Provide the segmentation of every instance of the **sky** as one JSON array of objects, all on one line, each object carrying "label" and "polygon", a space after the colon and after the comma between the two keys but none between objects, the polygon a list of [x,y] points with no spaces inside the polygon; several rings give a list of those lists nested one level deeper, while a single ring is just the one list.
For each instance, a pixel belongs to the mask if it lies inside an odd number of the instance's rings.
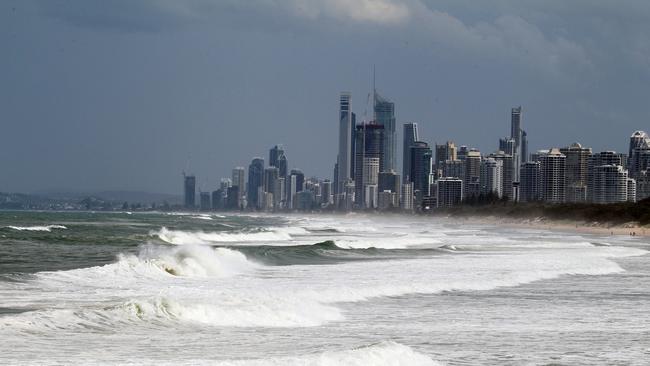
[{"label": "sky", "polygon": [[498,139],[509,134],[510,108],[523,105],[523,128],[527,130],[531,150],[563,146],[577,141],[596,150],[626,151],[630,135],[636,130],[650,130],[650,1],[550,0],[319,0],[3,0],[0,9],[0,192],[133,190],[181,194],[183,170],[196,174],[200,190],[217,189],[221,177],[229,177],[233,166],[247,166],[255,155],[268,159],[268,149],[283,143],[290,167],[302,169],[306,175],[331,178],[337,150],[339,92],[352,92],[352,107],[359,121],[372,117],[368,103],[374,64],[378,92],[395,103],[398,130],[404,122],[418,122],[421,140],[434,144],[449,140],[490,153],[498,148]]}]

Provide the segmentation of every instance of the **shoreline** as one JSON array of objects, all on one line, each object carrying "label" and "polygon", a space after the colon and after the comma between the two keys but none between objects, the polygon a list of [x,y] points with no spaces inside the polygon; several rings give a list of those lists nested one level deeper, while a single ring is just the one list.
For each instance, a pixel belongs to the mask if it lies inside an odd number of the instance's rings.
[{"label": "shoreline", "polygon": [[608,236],[650,237],[650,227],[643,226],[636,222],[630,222],[618,225],[595,222],[589,222],[573,220],[557,220],[540,217],[533,219],[515,219],[507,217],[497,216],[452,216],[445,216],[450,219],[459,219],[469,223],[483,224],[488,225],[497,225],[505,227],[537,229],[553,231],[558,231]]}]

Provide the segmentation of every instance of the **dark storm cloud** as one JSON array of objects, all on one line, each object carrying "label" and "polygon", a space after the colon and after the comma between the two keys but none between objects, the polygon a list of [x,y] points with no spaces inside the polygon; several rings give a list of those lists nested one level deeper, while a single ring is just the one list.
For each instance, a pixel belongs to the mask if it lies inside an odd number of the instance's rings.
[{"label": "dark storm cloud", "polygon": [[451,139],[491,153],[498,138],[507,133],[509,107],[524,105],[524,123],[534,148],[564,145],[576,140],[597,150],[606,148],[624,150],[626,138],[636,129],[646,128],[650,107],[646,101],[650,82],[650,3],[645,1],[573,1],[367,0],[222,0],[150,0],[128,1],[70,0],[66,1],[8,1],[0,4],[0,43],[8,56],[0,59],[0,97],[4,136],[12,136],[1,144],[0,162],[7,173],[0,176],[0,191],[68,187],[75,189],[137,189],[178,192],[180,172],[189,163],[203,188],[212,189],[233,165],[246,165],[254,155],[266,156],[270,145],[284,142],[291,165],[325,177],[330,176],[336,149],[336,101],[339,90],[353,91],[353,107],[361,119],[367,116],[366,96],[370,85],[370,65],[377,65],[379,90],[396,103],[398,123],[419,121],[423,138],[433,143]]}]

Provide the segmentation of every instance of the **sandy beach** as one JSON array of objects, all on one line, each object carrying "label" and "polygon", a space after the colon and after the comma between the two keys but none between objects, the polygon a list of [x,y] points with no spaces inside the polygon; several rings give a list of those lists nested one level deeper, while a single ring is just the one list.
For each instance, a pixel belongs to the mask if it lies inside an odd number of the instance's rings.
[{"label": "sandy beach", "polygon": [[531,228],[559,231],[573,232],[589,234],[627,236],[650,236],[650,227],[642,226],[635,222],[630,222],[619,225],[613,225],[606,223],[565,220],[554,220],[545,218],[525,219],[519,219],[507,218],[496,216],[469,216],[465,217],[455,217],[453,218],[481,224],[494,225],[498,225],[504,227]]}]

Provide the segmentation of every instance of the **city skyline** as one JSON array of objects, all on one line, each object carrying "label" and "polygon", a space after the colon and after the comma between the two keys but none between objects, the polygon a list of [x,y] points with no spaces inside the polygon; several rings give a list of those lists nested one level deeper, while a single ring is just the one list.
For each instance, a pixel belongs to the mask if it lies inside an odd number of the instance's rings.
[{"label": "city skyline", "polygon": [[[459,205],[464,203],[500,201],[562,203],[610,203],[633,202],[650,197],[650,137],[639,129],[629,136],[628,154],[606,149],[598,153],[576,141],[562,148],[551,144],[530,154],[523,106],[510,108],[510,133],[496,141],[494,150],[484,151],[448,140],[444,144],[430,143],[419,138],[418,123],[403,123],[402,153],[397,152],[396,137],[395,103],[377,94],[373,72],[372,119],[356,120],[350,91],[339,94],[339,118],[331,127],[338,131],[338,148],[331,177],[305,176],[301,169],[291,167],[283,145],[275,145],[269,149],[269,165],[265,167],[264,158],[254,157],[250,163],[245,198],[240,193],[244,185],[242,176],[235,177],[235,171],[243,168],[233,168],[233,179],[222,177],[220,189],[211,192],[199,189],[200,197],[199,210],[224,210],[285,211],[290,210],[385,210],[422,211]],[[196,176],[184,176],[184,209],[195,210]],[[397,155],[402,155],[401,167],[397,160]],[[192,190],[188,193],[188,179]]]},{"label": "city skyline", "polygon": [[200,172],[199,186],[217,185],[221,176],[228,176],[232,164],[247,165],[253,145],[263,147],[255,154],[265,154],[267,148],[281,142],[306,175],[330,176],[337,132],[331,128],[341,89],[351,92],[359,121],[373,114],[365,105],[372,82],[372,65],[376,65],[376,92],[395,103],[397,146],[401,141],[401,123],[413,121],[419,123],[421,138],[433,144],[451,140],[491,151],[493,139],[506,134],[501,126],[512,106],[525,105],[527,131],[531,137],[531,152],[548,144],[564,146],[579,140],[597,150],[626,151],[627,132],[642,128],[650,113],[644,97],[650,93],[646,36],[649,25],[641,15],[649,13],[647,2],[631,1],[623,7],[608,3],[551,1],[543,5],[509,0],[479,5],[462,1],[380,1],[348,4],[344,9],[335,1],[314,2],[299,9],[294,2],[208,2],[170,2],[142,1],[132,8],[125,1],[110,6],[100,1],[66,1],[66,7],[45,0],[6,1],[0,4],[0,44],[14,56],[0,59],[3,134],[7,137],[0,148],[0,163],[7,173],[0,176],[0,190],[32,192],[55,189],[90,191],[124,189],[176,193],[182,169]]}]

